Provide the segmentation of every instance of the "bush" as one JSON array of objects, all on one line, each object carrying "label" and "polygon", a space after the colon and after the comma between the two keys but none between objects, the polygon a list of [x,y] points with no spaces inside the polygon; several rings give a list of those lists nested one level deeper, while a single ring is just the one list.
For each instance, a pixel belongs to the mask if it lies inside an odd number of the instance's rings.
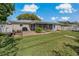
[{"label": "bush", "polygon": [[40,33],[44,30],[40,27],[36,27],[35,32]]}]

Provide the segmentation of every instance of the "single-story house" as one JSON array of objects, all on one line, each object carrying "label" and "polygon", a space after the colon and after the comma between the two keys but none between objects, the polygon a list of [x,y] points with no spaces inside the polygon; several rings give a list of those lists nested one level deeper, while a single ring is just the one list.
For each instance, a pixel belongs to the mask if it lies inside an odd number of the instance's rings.
[{"label": "single-story house", "polygon": [[31,20],[19,20],[15,21],[10,21],[3,24],[0,24],[0,32],[6,33],[7,32],[20,31],[33,31],[37,28],[35,27],[39,27],[38,26],[43,28],[43,30],[49,30],[53,31],[60,30],[79,30],[79,26],[77,25],[68,25],[68,26],[57,24],[58,23],[48,22],[37,21]]},{"label": "single-story house", "polygon": [[20,31],[33,31],[37,28],[35,27],[39,27],[38,26],[43,28],[43,30],[56,30],[54,29],[55,25],[55,24],[51,22],[43,22],[39,21],[27,20],[19,20],[15,21],[10,21],[3,24],[0,24],[0,32],[4,32],[3,33],[7,32]]}]

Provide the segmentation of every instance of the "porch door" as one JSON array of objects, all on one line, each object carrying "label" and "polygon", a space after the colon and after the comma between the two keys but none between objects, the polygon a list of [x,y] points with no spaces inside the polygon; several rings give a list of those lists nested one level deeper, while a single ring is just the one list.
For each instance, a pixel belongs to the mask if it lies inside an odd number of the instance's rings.
[{"label": "porch door", "polygon": [[31,24],[30,28],[32,31],[35,30],[35,24]]}]

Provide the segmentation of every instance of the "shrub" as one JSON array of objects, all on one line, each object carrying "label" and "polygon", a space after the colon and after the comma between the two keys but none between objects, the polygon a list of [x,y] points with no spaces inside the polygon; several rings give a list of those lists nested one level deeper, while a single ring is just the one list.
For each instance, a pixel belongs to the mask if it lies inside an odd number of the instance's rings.
[{"label": "shrub", "polygon": [[35,32],[40,33],[44,30],[40,27],[36,27]]}]

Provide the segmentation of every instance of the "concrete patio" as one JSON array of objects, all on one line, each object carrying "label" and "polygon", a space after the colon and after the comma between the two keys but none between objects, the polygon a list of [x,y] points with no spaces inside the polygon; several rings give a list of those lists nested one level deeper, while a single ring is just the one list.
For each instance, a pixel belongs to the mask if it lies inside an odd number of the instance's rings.
[{"label": "concrete patio", "polygon": [[23,31],[25,32],[17,33],[14,35],[15,37],[22,36],[28,36],[35,35],[39,35],[48,34],[52,32],[47,32],[37,33],[33,31]]}]

